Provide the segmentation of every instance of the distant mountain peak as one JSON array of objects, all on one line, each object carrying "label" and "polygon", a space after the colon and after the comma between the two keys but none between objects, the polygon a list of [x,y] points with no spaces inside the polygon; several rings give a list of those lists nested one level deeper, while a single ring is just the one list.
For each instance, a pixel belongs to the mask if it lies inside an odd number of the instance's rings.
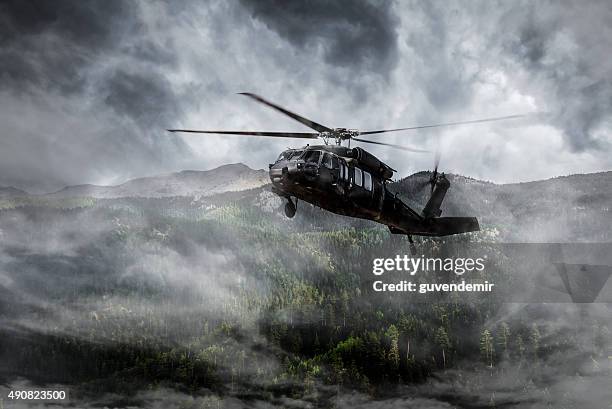
[{"label": "distant mountain peak", "polygon": [[235,163],[220,166],[210,170],[185,170],[178,172],[160,175],[136,178],[115,186],[99,186],[88,184],[65,187],[61,190],[49,195],[59,197],[84,197],[107,198],[130,197],[162,197],[185,196],[203,197],[226,192],[246,190],[260,187],[269,183],[267,172],[263,170],[254,170],[242,163]]},{"label": "distant mountain peak", "polygon": [[239,163],[225,164],[211,170],[230,169],[235,169],[250,170],[254,170],[248,166],[244,163],[238,162]]},{"label": "distant mountain peak", "polygon": [[186,175],[196,174],[200,174],[206,172],[216,172],[232,170],[233,171],[257,171],[244,164],[239,162],[240,163],[225,164],[209,170],[183,170],[176,173]]}]

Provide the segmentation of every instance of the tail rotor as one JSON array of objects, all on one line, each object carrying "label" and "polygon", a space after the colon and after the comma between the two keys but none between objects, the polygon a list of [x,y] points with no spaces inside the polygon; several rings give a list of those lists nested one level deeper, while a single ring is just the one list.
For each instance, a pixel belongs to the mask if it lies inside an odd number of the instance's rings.
[{"label": "tail rotor", "polygon": [[430,197],[422,212],[423,216],[427,219],[440,216],[442,212],[440,208],[450,184],[443,173],[439,174],[438,170],[441,156],[439,149],[437,149],[435,154],[434,163],[434,167],[430,179],[425,183],[430,185]]}]

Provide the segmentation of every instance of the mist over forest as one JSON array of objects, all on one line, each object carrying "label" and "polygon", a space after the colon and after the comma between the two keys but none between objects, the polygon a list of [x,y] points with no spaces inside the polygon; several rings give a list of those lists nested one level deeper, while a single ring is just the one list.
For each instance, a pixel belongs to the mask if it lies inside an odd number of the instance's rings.
[{"label": "mist over forest", "polygon": [[[609,243],[612,173],[578,175],[524,184],[498,185],[455,175],[443,210],[445,215],[478,215],[482,232],[441,239],[416,239],[420,254],[443,257],[461,249],[491,256],[485,272],[462,278],[495,282],[500,291],[489,295],[373,293],[372,258],[409,254],[408,240],[375,223],[337,216],[300,202],[295,219],[284,218],[281,200],[270,192],[259,172],[240,165],[230,165],[207,172],[186,172],[127,183],[121,189],[69,188],[50,195],[33,195],[5,188],[0,201],[0,374],[3,393],[10,388],[59,385],[70,389],[70,404],[80,407],[171,407],[182,408],[284,407],[546,408],[603,408],[610,403],[610,282],[602,289],[594,303],[573,304],[554,270],[545,277],[559,288],[554,293],[499,248],[502,243]],[[419,173],[388,186],[419,209],[428,193],[415,189],[425,174]],[[422,282],[460,280],[446,275],[414,277]],[[537,297],[534,302],[517,302],[526,289]]]}]

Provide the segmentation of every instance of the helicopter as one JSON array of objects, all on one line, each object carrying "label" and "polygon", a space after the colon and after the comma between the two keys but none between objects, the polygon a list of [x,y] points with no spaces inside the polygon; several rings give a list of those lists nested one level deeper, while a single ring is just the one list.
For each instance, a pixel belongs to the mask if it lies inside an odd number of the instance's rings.
[{"label": "helicopter", "polygon": [[269,164],[269,175],[274,193],[286,200],[284,211],[288,219],[296,215],[298,199],[339,215],[370,220],[388,226],[391,233],[406,235],[413,246],[412,236],[444,236],[479,231],[480,227],[476,217],[441,217],[441,207],[450,184],[444,173],[437,172],[441,155],[436,152],[433,172],[424,185],[430,184],[430,197],[421,211],[412,208],[388,190],[388,184],[396,171],[362,147],[350,147],[351,141],[387,146],[412,152],[429,152],[425,150],[360,138],[360,136],[427,128],[442,127],[512,119],[524,116],[517,115],[449,123],[370,131],[342,128],[330,128],[292,112],[255,94],[246,92],[240,93],[289,117],[310,128],[316,132],[219,131],[183,129],[168,129],[168,132],[275,137],[279,138],[322,139],[325,144],[288,149],[280,153],[274,163]]}]

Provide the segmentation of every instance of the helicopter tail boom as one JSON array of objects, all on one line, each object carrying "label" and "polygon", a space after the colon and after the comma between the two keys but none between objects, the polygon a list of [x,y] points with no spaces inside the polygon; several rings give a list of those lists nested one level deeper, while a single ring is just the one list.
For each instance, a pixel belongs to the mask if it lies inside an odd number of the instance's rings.
[{"label": "helicopter tail boom", "polygon": [[401,227],[389,227],[391,233],[396,234],[418,235],[425,236],[432,236],[437,237],[472,232],[480,230],[479,224],[477,218],[473,217],[438,217],[427,220],[419,221],[411,220]]},{"label": "helicopter tail boom", "polygon": [[478,231],[480,230],[479,224],[477,218],[473,217],[440,217],[429,220],[428,231],[422,235],[439,236],[444,236],[464,233]]}]

